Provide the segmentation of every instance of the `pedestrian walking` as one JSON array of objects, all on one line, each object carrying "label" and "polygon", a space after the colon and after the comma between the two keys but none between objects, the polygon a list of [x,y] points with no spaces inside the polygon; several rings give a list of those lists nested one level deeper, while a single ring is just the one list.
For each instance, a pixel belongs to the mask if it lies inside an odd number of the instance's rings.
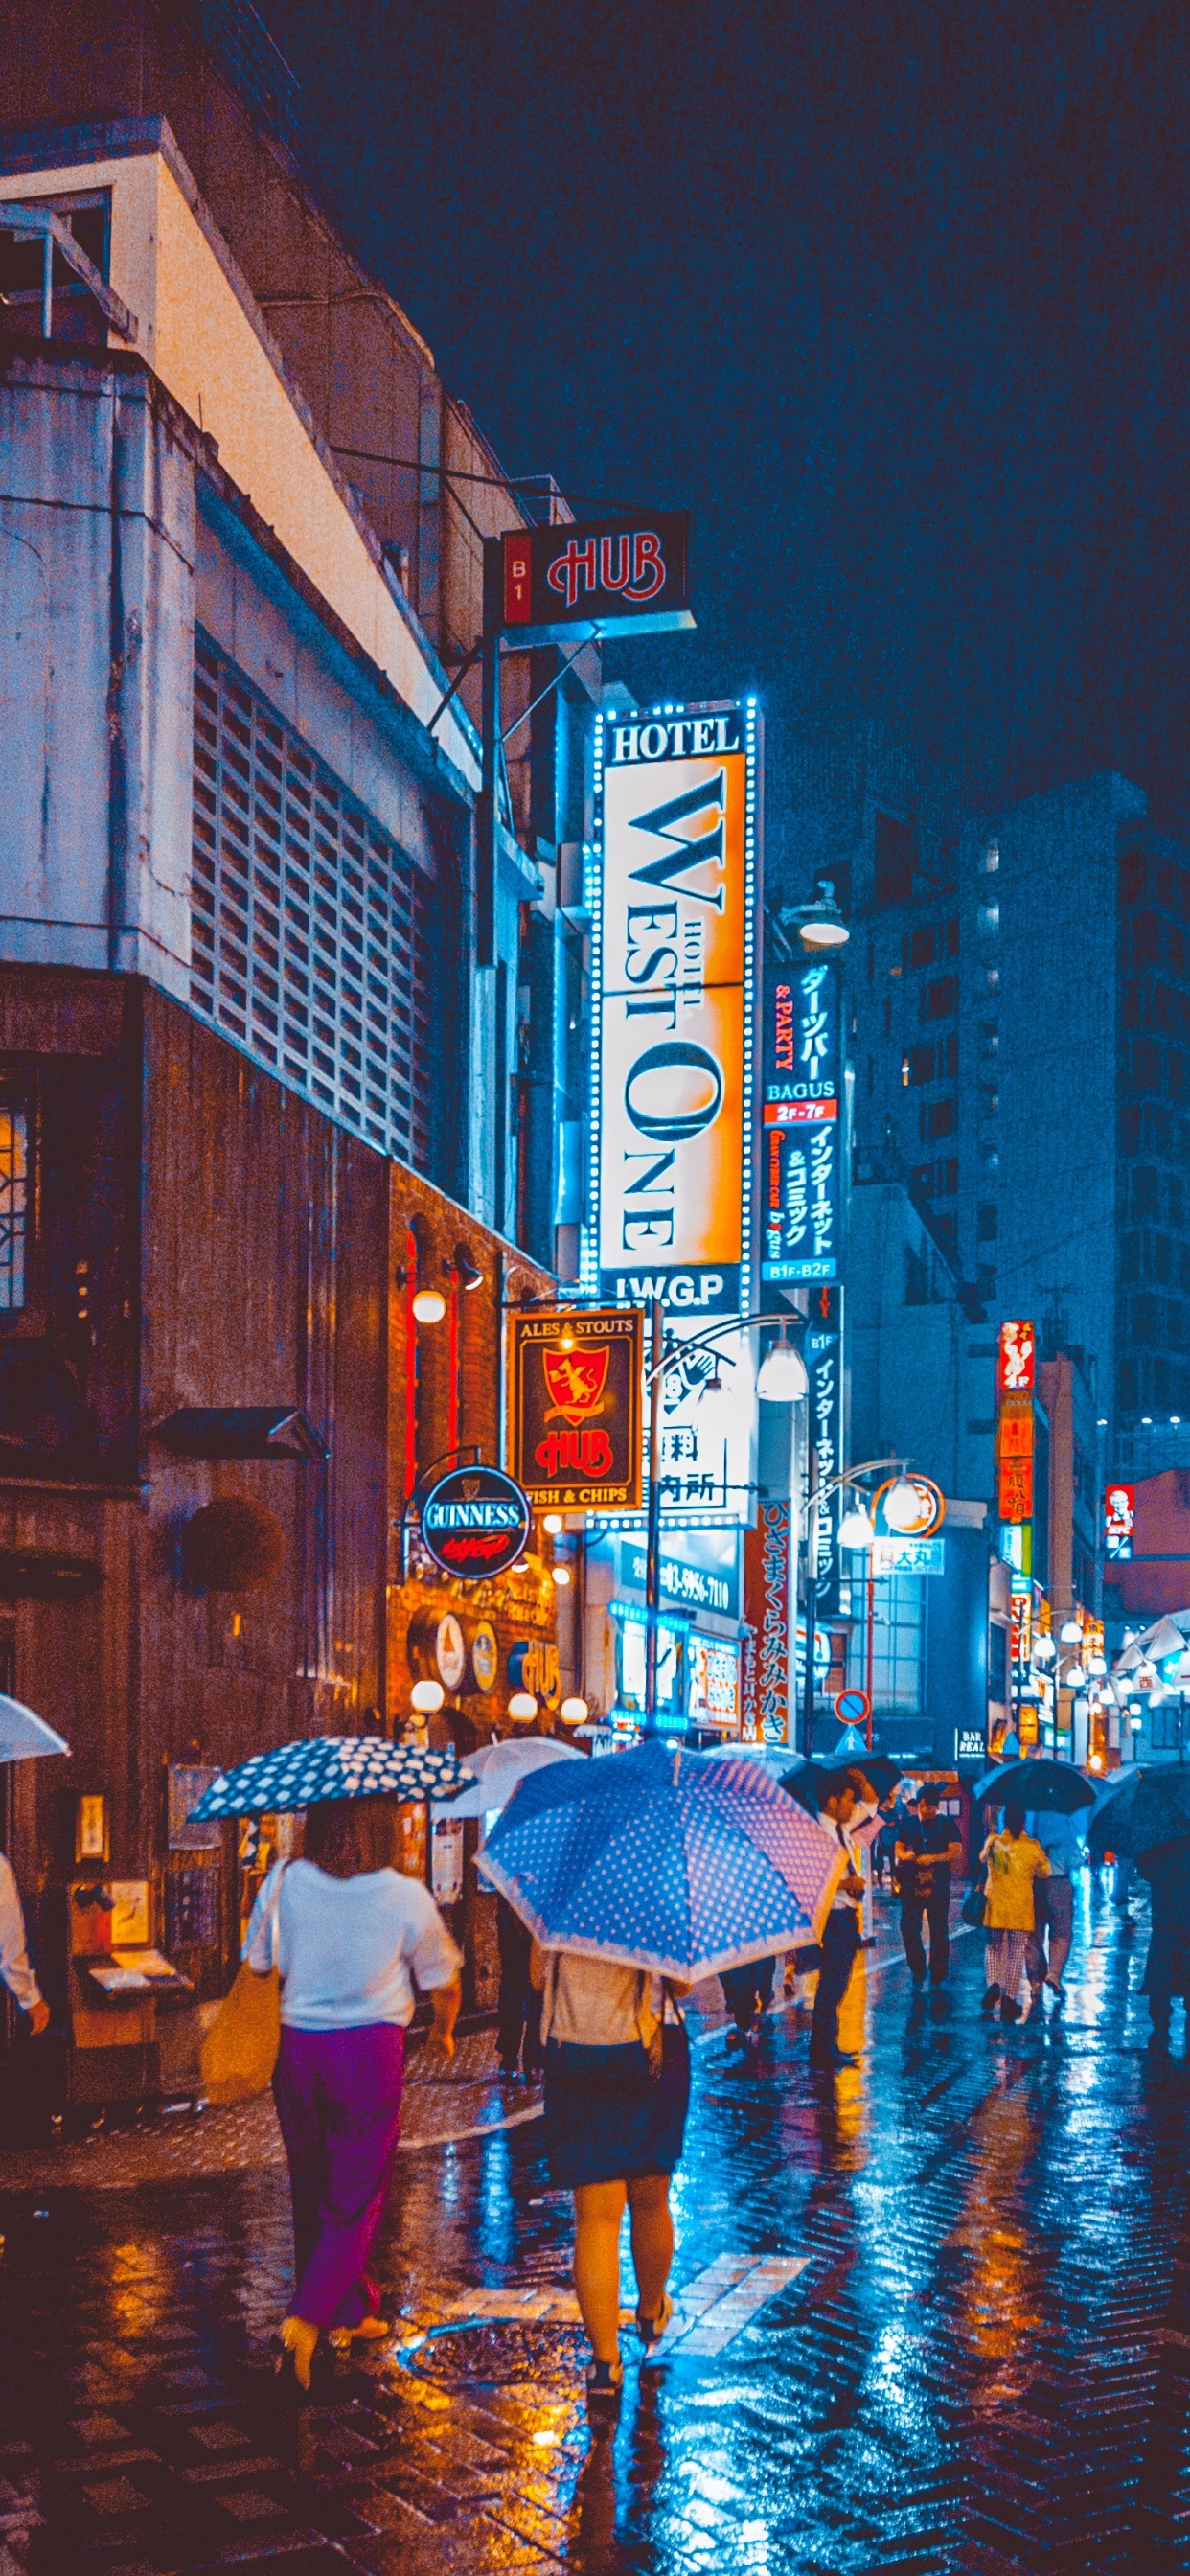
[{"label": "pedestrian walking", "polygon": [[276,1864],[260,1890],[244,1947],[244,1960],[261,1976],[279,1970],[281,2035],[273,2089],[289,2169],[295,2242],[296,2294],[280,2331],[300,2385],[308,2390],[312,2358],[322,2332],[337,2346],[386,2334],[378,2286],[367,2270],[399,2134],[405,2033],[414,2011],[415,1987],[430,1996],[433,2012],[432,2044],[449,2058],[460,1997],[458,1951],[426,1887],[395,1868],[397,1805],[392,1796],[364,1795],[312,1805],[306,1813],[304,1858]]},{"label": "pedestrian walking", "polygon": [[728,2034],[727,2045],[755,2050],[759,2044],[758,2023],[770,2006],[774,1987],[776,1960],[772,1955],[740,1967],[721,1971],[720,1982],[726,2007],[732,2016],[734,2027]]},{"label": "pedestrian walking", "polygon": [[1026,1970],[1034,2005],[1047,1985],[1058,2003],[1064,2001],[1063,1973],[1070,1951],[1073,1928],[1074,1873],[1081,1863],[1083,1846],[1080,1829],[1073,1815],[1046,1810],[1028,1812],[1025,1829],[1045,1850],[1050,1866],[1049,1879],[1038,1879],[1034,1885],[1035,1926],[1027,1947]]},{"label": "pedestrian walking", "polygon": [[885,1819],[872,1845],[872,1871],[874,1887],[884,1892],[886,1872],[890,1882],[890,1892],[896,1893],[896,1877],[895,1858],[898,1834],[899,1817],[895,1802],[896,1791],[880,1804]]},{"label": "pedestrian walking", "polygon": [[497,2052],[502,2073],[510,2078],[522,2072],[527,2078],[540,2073],[540,1999],[531,1979],[532,1934],[503,1896],[497,1895],[497,1938],[500,1968],[497,2014]]},{"label": "pedestrian walking", "polygon": [[838,2041],[839,2011],[861,1942],[860,1918],[864,1889],[858,1849],[848,1832],[858,1806],[869,1801],[868,1783],[861,1772],[851,1769],[843,1775],[824,1774],[824,1790],[819,1809],[819,1822],[843,1853],[846,1866],[824,1924],[821,1946],[822,1956],[812,2017],[809,2056],[811,2065],[825,2072],[852,2066],[856,2058],[841,2051]]},{"label": "pedestrian walking", "polygon": [[704,1756],[652,1739],[610,1761],[566,1764],[524,1778],[478,1856],[479,1874],[512,1902],[534,1932],[534,1977],[542,1992],[546,2146],[553,2180],[575,2196],[575,2289],[593,2353],[587,2376],[589,2413],[598,2426],[613,2422],[620,2400],[618,2241],[623,2212],[628,2212],[638,2293],[637,2325],[647,2353],[657,2345],[671,2312],[667,2286],[672,2247],[668,2181],[681,2155],[689,2089],[689,2049],[679,2001],[697,1981],[782,1953],[807,1934],[817,1939],[845,1861],[834,1839],[751,1759]]},{"label": "pedestrian walking", "polygon": [[905,1816],[897,1828],[896,1865],[901,1897],[901,1936],[913,1983],[919,1991],[926,1983],[927,1963],[922,1933],[923,1920],[929,1927],[929,1979],[936,1988],[947,1978],[950,1960],[949,1918],[953,1867],[961,1857],[961,1843],[951,1820],[940,1815],[940,1792],[936,1783],[926,1782],[919,1793],[916,1816]]},{"label": "pedestrian walking", "polygon": [[1141,1989],[1148,1998],[1152,2027],[1150,2046],[1156,2054],[1169,2053],[1171,2007],[1174,1996],[1183,1996],[1190,2021],[1190,1840],[1180,1837],[1146,1849],[1137,1856],[1136,1871],[1149,1881],[1152,1935]]},{"label": "pedestrian walking", "polygon": [[1030,1937],[1035,1929],[1035,1883],[1049,1876],[1050,1863],[1039,1842],[1025,1832],[1025,1810],[1012,1804],[1006,1807],[1004,1829],[989,1835],[980,1854],[987,1866],[985,1971],[986,1987],[982,2009],[990,2014],[999,2002],[1001,2020],[1007,2024],[1028,2016],[1031,1995],[1023,2011],[1016,2000]]},{"label": "pedestrian walking", "polygon": [[50,2021],[49,2007],[41,1995],[37,1980],[28,1958],[24,1917],[15,1876],[7,1858],[0,1853],[0,1976],[21,2009],[28,2017],[33,2036],[42,2036]]},{"label": "pedestrian walking", "polygon": [[619,2237],[626,2206],[637,2291],[636,2325],[647,2356],[661,2339],[673,2311],[667,2285],[674,2253],[668,2184],[681,2156],[689,2098],[690,2056],[679,2000],[690,1989],[645,1971],[534,1946],[534,1974],[542,1993],[546,2150],[553,2186],[573,2191],[575,2222],[574,2284],[593,2357],[587,2372],[588,2409],[595,2424],[613,2423],[620,2404],[624,2370],[619,2356]]}]

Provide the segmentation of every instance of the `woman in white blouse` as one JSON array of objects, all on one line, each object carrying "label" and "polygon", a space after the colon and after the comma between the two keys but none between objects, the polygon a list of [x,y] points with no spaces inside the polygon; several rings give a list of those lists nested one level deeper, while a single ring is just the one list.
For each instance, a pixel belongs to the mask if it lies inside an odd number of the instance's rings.
[{"label": "woman in white blouse", "polygon": [[301,2387],[309,2388],[312,2356],[322,2331],[336,2344],[387,2334],[378,2286],[365,2268],[380,2220],[399,2131],[405,2032],[414,2012],[415,1987],[431,1995],[434,2018],[430,2041],[449,2057],[460,1998],[460,1955],[425,1885],[395,1869],[396,1802],[381,1796],[315,1805],[306,1813],[304,1857],[270,1871],[257,1899],[244,1948],[244,1959],[260,1974],[279,1968],[282,2036],[273,2089],[289,2168],[294,2223],[296,2294],[280,2333]]},{"label": "woman in white blouse", "polygon": [[619,2238],[626,2205],[638,2291],[637,2330],[648,2355],[659,2341],[673,2312],[667,2285],[674,2250],[668,2183],[682,2151],[690,2081],[689,2046],[676,1998],[688,1992],[646,1972],[569,1953],[541,1951],[534,1945],[532,1976],[542,1993],[546,2148],[553,2184],[573,2190],[575,2211],[574,2286],[594,2357],[587,2371],[587,2407],[595,2425],[614,2423],[624,2377],[619,2355]]}]

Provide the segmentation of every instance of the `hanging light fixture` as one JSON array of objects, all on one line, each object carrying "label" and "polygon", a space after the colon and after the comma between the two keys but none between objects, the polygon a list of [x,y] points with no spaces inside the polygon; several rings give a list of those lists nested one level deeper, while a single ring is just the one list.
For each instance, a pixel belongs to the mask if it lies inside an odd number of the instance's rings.
[{"label": "hanging light fixture", "polygon": [[517,1691],[509,1698],[507,1713],[510,1719],[517,1725],[531,1723],[536,1719],[538,1712],[538,1704],[535,1696],[527,1691]]},{"label": "hanging light fixture", "polygon": [[440,1710],[444,1703],[446,1694],[442,1683],[435,1679],[422,1679],[413,1684],[410,1696],[412,1708],[420,1715],[430,1715]]},{"label": "hanging light fixture", "polygon": [[902,1469],[885,1495],[883,1501],[883,1515],[890,1529],[898,1534],[909,1535],[921,1526],[923,1518],[923,1493],[911,1478]]},{"label": "hanging light fixture", "polygon": [[1052,1636],[1048,1632],[1044,1632],[1037,1637],[1033,1649],[1033,1661],[1046,1665],[1055,1659],[1056,1649]]},{"label": "hanging light fixture", "polygon": [[759,1370],[756,1385],[757,1396],[765,1401],[787,1403],[803,1401],[808,1395],[808,1375],[802,1355],[787,1339],[783,1328],[781,1336],[764,1357]]},{"label": "hanging light fixture", "polygon": [[1060,1642],[1064,1644],[1081,1644],[1083,1633],[1081,1623],[1072,1616],[1064,1621],[1059,1632]]},{"label": "hanging light fixture", "polygon": [[578,1695],[571,1695],[562,1701],[559,1711],[559,1716],[563,1723],[569,1726],[578,1726],[585,1723],[589,1714],[588,1704],[584,1698]]},{"label": "hanging light fixture", "polygon": [[841,1520],[837,1536],[839,1549],[851,1552],[867,1552],[874,1546],[875,1533],[871,1517],[862,1503],[856,1499]]}]

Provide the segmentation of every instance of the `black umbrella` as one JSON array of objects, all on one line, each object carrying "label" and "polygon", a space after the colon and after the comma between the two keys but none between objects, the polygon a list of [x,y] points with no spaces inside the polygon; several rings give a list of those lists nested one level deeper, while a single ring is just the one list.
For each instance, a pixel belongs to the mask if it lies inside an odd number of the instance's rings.
[{"label": "black umbrella", "polygon": [[975,1804],[989,1801],[1030,1811],[1050,1811],[1070,1815],[1096,1804],[1096,1791],[1083,1774],[1069,1765],[1040,1757],[1001,1765],[985,1776],[970,1793]]},{"label": "black umbrella", "polygon": [[1110,1798],[1099,1801],[1088,1831],[1088,1846],[1093,1858],[1100,1859],[1105,1850],[1132,1859],[1153,1845],[1190,1836],[1190,1768],[1178,1765],[1133,1774]]},{"label": "black umbrella", "polygon": [[860,1770],[881,1801],[903,1777],[903,1768],[888,1756],[877,1753],[866,1753],[847,1760],[814,1758],[804,1759],[780,1776],[780,1786],[813,1814],[818,1814],[823,1799],[836,1787],[842,1786],[849,1772]]}]

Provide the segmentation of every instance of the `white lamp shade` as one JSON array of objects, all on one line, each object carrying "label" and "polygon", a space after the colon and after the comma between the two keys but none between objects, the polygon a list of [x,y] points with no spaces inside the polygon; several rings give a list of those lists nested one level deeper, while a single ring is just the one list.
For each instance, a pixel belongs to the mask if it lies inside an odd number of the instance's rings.
[{"label": "white lamp shade", "polygon": [[414,1683],[411,1692],[411,1704],[414,1710],[422,1714],[432,1714],[442,1707],[446,1695],[442,1683],[434,1679],[425,1679]]},{"label": "white lamp shade", "polygon": [[899,1474],[884,1497],[883,1506],[885,1520],[892,1531],[902,1533],[913,1533],[919,1528],[923,1518],[923,1496],[909,1478]]},{"label": "white lamp shade", "polygon": [[810,916],[799,925],[799,934],[803,945],[812,949],[832,949],[848,943],[849,931],[841,919],[827,916]]},{"label": "white lamp shade", "polygon": [[555,1564],[552,1570],[552,1579],[555,1585],[560,1588],[565,1588],[569,1586],[572,1578],[570,1568],[562,1564]]},{"label": "white lamp shade", "polygon": [[561,1514],[551,1512],[544,1515],[542,1525],[544,1530],[551,1535],[555,1535],[561,1532],[564,1526]]},{"label": "white lamp shade", "polygon": [[1106,1658],[1099,1654],[1094,1654],[1088,1659],[1087,1670],[1094,1677],[1100,1677],[1106,1674],[1107,1670]]},{"label": "white lamp shade", "polygon": [[871,1550],[875,1535],[872,1522],[867,1512],[856,1504],[847,1511],[840,1523],[838,1534],[838,1544],[840,1549],[854,1552]]},{"label": "white lamp shade", "polygon": [[426,1324],[441,1321],[446,1311],[446,1299],[436,1288],[418,1289],[412,1301],[412,1311],[417,1321]]},{"label": "white lamp shade", "polygon": [[1056,1653],[1056,1649],[1051,1635],[1044,1633],[1037,1638],[1033,1648],[1033,1659],[1037,1662],[1045,1664],[1053,1660]]},{"label": "white lamp shade", "polygon": [[757,1395],[765,1401],[786,1403],[804,1401],[808,1392],[808,1377],[804,1362],[799,1351],[788,1342],[780,1341],[766,1354],[757,1376]]},{"label": "white lamp shade", "polygon": [[1070,1618],[1063,1623],[1059,1631],[1060,1641],[1064,1644],[1080,1644],[1082,1639],[1082,1626],[1076,1619]]},{"label": "white lamp shade", "polygon": [[579,1725],[585,1723],[589,1714],[588,1703],[580,1696],[569,1696],[562,1701],[559,1712],[560,1719],[567,1725]]},{"label": "white lamp shade", "polygon": [[508,1704],[508,1715],[516,1723],[520,1724],[534,1722],[538,1713],[538,1705],[535,1696],[527,1692],[516,1692],[510,1698]]}]

